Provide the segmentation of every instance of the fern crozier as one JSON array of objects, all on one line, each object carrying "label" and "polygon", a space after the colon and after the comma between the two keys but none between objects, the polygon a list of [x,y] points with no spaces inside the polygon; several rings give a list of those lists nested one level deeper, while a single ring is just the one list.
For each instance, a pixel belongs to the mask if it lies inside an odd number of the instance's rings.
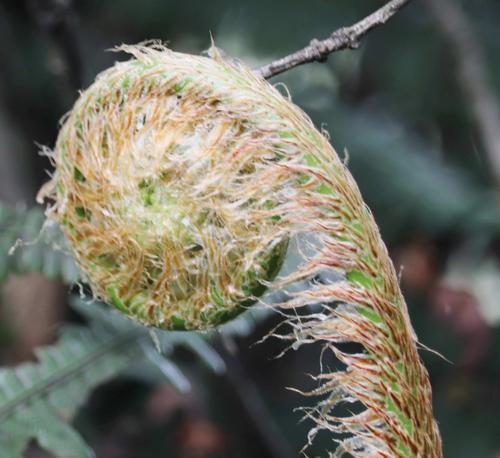
[{"label": "fern crozier", "polygon": [[[50,197],[54,202],[47,215],[59,222],[95,295],[115,305],[125,314],[148,325],[173,329],[203,329],[222,323],[256,301],[267,287],[283,287],[330,270],[342,275],[343,281],[325,284],[313,283],[309,289],[297,292],[281,307],[296,309],[322,302],[322,311],[291,322],[293,333],[285,336],[298,344],[320,341],[347,366],[344,371],[318,374],[319,388],[308,394],[322,397],[316,408],[305,412],[315,423],[310,439],[321,429],[330,430],[338,443],[333,456],[375,457],[441,457],[440,432],[433,418],[429,377],[418,356],[415,338],[395,272],[370,211],[364,203],[355,182],[325,136],[315,128],[306,114],[243,64],[225,61],[216,54],[211,58],[176,53],[159,46],[123,46],[134,57],[107,70],[81,96],[62,126],[53,156],[57,171],[39,198]],[[319,247],[296,272],[276,279],[289,238],[306,233],[314,233]],[[362,412],[341,418],[335,407],[342,402],[362,404]],[[336,344],[353,341],[364,347],[362,352],[346,353]]]}]

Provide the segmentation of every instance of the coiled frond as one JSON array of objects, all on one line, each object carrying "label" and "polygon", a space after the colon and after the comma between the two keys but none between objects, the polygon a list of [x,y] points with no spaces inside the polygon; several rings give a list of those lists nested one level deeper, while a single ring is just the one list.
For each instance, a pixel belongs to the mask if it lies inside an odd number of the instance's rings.
[{"label": "coiled frond", "polygon": [[[47,214],[59,221],[95,294],[142,322],[156,327],[198,329],[217,325],[258,299],[267,287],[284,287],[329,271],[342,275],[343,281],[325,284],[314,283],[308,290],[295,292],[283,308],[298,308],[323,302],[324,309],[307,320],[291,321],[295,343],[322,342],[348,367],[343,371],[318,375],[321,385],[313,394],[324,397],[317,408],[307,413],[317,424],[312,433],[323,428],[350,438],[341,439],[335,455],[370,456],[441,457],[440,435],[432,416],[431,393],[427,373],[419,358],[414,335],[396,275],[372,215],[362,200],[358,187],[324,135],[316,129],[306,114],[244,65],[223,60],[176,53],[159,46],[123,46],[134,58],[106,70],[82,95],[62,127],[53,156],[56,166],[55,176],[39,196],[55,199]],[[314,234],[316,249],[296,272],[273,280],[281,265],[288,239],[300,234]],[[340,418],[334,409],[340,402],[362,402],[364,412]],[[345,342],[358,342],[365,350],[354,354],[344,352],[336,345]]]}]

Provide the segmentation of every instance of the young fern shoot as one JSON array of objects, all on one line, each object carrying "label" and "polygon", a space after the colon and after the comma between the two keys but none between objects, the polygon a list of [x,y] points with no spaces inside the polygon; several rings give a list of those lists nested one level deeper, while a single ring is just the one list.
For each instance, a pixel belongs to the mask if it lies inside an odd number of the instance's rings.
[{"label": "young fern shoot", "polygon": [[[325,136],[315,128],[306,114],[243,64],[225,61],[214,52],[213,58],[176,53],[158,45],[121,47],[134,57],[103,72],[89,89],[85,90],[63,123],[52,158],[57,168],[50,182],[41,190],[39,198],[53,201],[46,214],[59,222],[95,295],[143,324],[168,329],[206,329],[228,320],[258,300],[267,288],[282,288],[329,270],[342,275],[343,281],[325,284],[313,283],[309,289],[297,292],[281,307],[295,309],[318,303],[324,304],[322,311],[291,322],[296,343],[321,342],[347,366],[344,371],[319,374],[320,388],[309,394],[322,396],[318,406],[306,414],[316,422],[310,438],[321,428],[333,432],[338,445],[332,456],[379,457],[441,457],[440,432],[432,416],[430,380],[417,352],[415,338],[395,272],[370,211],[364,203],[355,182]],[[299,234],[314,234],[318,247],[295,272],[277,278],[289,240]],[[342,417],[335,412],[341,402],[361,402],[363,412]],[[349,354],[337,346],[344,342],[357,342],[364,350]]]}]

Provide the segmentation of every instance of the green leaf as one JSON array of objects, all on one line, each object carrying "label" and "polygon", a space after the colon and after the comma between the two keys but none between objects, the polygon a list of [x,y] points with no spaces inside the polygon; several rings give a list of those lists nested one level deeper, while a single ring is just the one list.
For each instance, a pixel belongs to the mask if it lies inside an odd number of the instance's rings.
[{"label": "green leaf", "polygon": [[281,131],[283,132],[279,132],[279,134],[280,138],[284,139],[288,139],[293,138],[293,133],[291,132],[285,131]]},{"label": "green leaf", "polygon": [[328,195],[332,195],[333,193],[333,189],[329,186],[324,183],[321,183],[318,187],[317,191],[321,194]]},{"label": "green leaf", "polygon": [[[209,340],[215,335],[219,336],[220,330],[215,333],[203,333],[182,331],[178,332],[159,330],[153,332],[160,343],[161,353],[164,358],[169,357],[174,348],[180,345],[189,349],[194,353],[212,370],[218,374],[224,371],[225,366],[224,362],[215,349],[210,345]],[[117,311],[98,301],[89,302],[88,298],[84,299],[77,294],[70,297],[70,304],[77,312],[81,314],[89,321],[91,326],[104,326],[114,332],[124,333],[132,331],[143,332],[145,338],[142,343],[142,349],[146,348],[148,342],[152,347],[153,343],[150,338],[150,329],[125,317]],[[257,311],[246,311],[246,319],[242,317],[233,321],[245,321],[244,329],[252,329],[256,321],[255,315],[259,313],[267,316],[267,312],[262,309]],[[222,331],[226,334],[233,335],[241,335],[235,329]],[[252,319],[252,323],[247,322]]]},{"label": "green leaf", "polygon": [[126,314],[129,314],[129,311],[125,304],[119,296],[118,290],[117,290],[116,286],[112,285],[106,289],[107,292],[110,296],[111,302],[117,309]]},{"label": "green leaf", "polygon": [[226,302],[223,297],[220,290],[219,289],[216,285],[212,283],[210,287],[211,298],[215,304],[219,306],[220,307],[224,307],[226,306]]},{"label": "green leaf", "polygon": [[87,215],[87,213],[84,207],[80,206],[76,206],[78,207],[75,207],[75,211],[78,216],[82,218],[85,218]]},{"label": "green leaf", "polygon": [[391,398],[388,395],[385,400],[387,410],[395,415],[411,437],[413,434],[413,425],[411,420],[399,409]]},{"label": "green leaf", "polygon": [[359,313],[363,316],[376,324],[382,324],[383,322],[382,318],[381,317],[378,313],[371,309],[367,307],[361,305],[357,305],[356,308]]},{"label": "green leaf", "polygon": [[44,226],[45,216],[41,208],[37,207],[29,209],[21,208],[10,208],[0,203],[0,282],[4,281],[12,274],[20,274],[36,272],[40,272],[50,279],[59,279],[69,284],[77,282],[81,276],[79,269],[69,253],[69,249],[61,231],[56,224],[49,224]]},{"label": "green leaf", "polygon": [[319,167],[319,162],[312,154],[308,153],[304,155],[304,160],[307,166],[312,167]]},{"label": "green leaf", "polygon": [[79,181],[80,182],[85,182],[86,180],[85,176],[83,174],[78,167],[75,166],[74,169],[74,173],[73,173],[75,180]]},{"label": "green leaf", "polygon": [[72,458],[81,458],[93,456],[92,452],[79,435],[68,424],[93,388],[129,367],[130,363],[140,354],[141,350],[138,344],[137,333],[110,333],[102,328],[90,330],[82,327],[67,327],[63,329],[61,340],[55,345],[35,350],[38,363],[28,363],[12,368],[0,368],[0,441],[2,445],[0,457],[17,457],[30,440],[36,439],[40,446],[57,457]]},{"label": "green leaf", "polygon": [[186,328],[185,324],[185,320],[181,318],[176,315],[172,315],[171,318],[171,320],[173,324],[173,329],[176,330],[185,330]]},{"label": "green leaf", "polygon": [[346,277],[348,281],[360,284],[362,286],[371,289],[373,286],[373,280],[367,276],[367,275],[362,272],[358,270],[353,270],[346,273]]},{"label": "green leaf", "polygon": [[188,77],[178,83],[174,85],[174,91],[175,93],[179,93],[183,91],[193,80],[192,78]]}]

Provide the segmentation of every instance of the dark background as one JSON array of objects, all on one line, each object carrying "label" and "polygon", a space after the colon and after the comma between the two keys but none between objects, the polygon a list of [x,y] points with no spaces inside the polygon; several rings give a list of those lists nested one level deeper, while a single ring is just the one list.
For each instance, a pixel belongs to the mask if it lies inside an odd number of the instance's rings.
[{"label": "dark background", "polygon": [[[432,9],[430,0],[416,0],[387,24],[366,36],[360,50],[335,53],[325,64],[310,64],[274,78],[272,82],[285,81],[294,101],[309,113],[318,126],[326,127],[339,154],[349,156],[349,166],[377,220],[400,274],[415,328],[420,340],[452,362],[422,351],[433,384],[435,415],[440,425],[446,457],[500,457],[500,309],[498,288],[500,284],[500,205],[498,192],[500,183],[500,134],[487,125],[498,125],[500,81],[500,3],[496,0],[447,1]],[[0,203],[33,206],[37,189],[47,178],[48,160],[38,155],[39,145],[53,146],[60,117],[72,107],[80,89],[89,86],[98,72],[125,56],[105,51],[122,43],[135,43],[152,38],[162,39],[177,51],[199,53],[210,46],[210,32],[219,48],[253,66],[267,63],[366,15],[384,2],[369,0],[255,0],[251,1],[69,0],[0,1]],[[171,386],[122,377],[97,389],[77,417],[75,425],[101,458],[158,457],[295,457],[306,440],[308,424],[298,422],[301,414],[291,411],[304,400],[284,387],[306,385],[307,373],[318,372],[318,348],[295,351],[278,360],[270,359],[283,347],[272,341],[250,347],[279,320],[273,316],[260,322],[248,336],[234,339],[232,353],[220,344],[228,364],[227,374],[217,376],[202,368],[191,354],[179,349],[174,357],[186,369],[194,389],[188,394],[178,394]],[[16,364],[32,357],[32,347],[52,342],[60,322],[80,319],[67,306],[67,288],[36,275],[11,277],[2,287],[0,363]],[[320,436],[310,455],[323,455],[330,438]],[[46,456],[33,445],[27,452],[29,456]]]}]

